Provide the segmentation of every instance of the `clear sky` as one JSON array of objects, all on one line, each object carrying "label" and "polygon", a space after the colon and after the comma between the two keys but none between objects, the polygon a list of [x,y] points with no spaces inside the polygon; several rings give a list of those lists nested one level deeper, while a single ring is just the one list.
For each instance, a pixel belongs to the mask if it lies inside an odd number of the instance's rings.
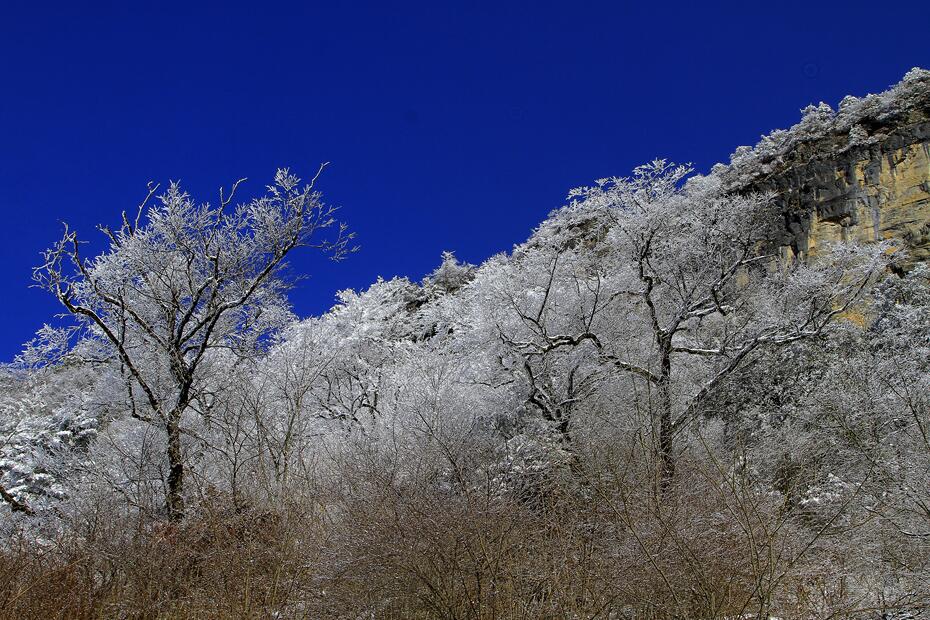
[{"label": "clear sky", "polygon": [[293,260],[295,270],[311,275],[291,296],[299,315],[325,312],[339,288],[363,288],[379,275],[420,278],[438,264],[442,250],[453,250],[463,259],[476,263],[523,240],[571,188],[659,157],[692,162],[702,171],[771,129],[793,125],[805,104],[884,90],[913,66],[930,67],[930,2],[657,2],[370,2],[132,3],[24,2],[8,0],[0,4],[0,274],[0,359],[10,360],[32,333],[58,311],[48,293],[27,288],[40,251],[58,236],[62,219],[93,239],[95,223],[110,223],[143,197],[147,180],[179,179],[200,200],[215,200],[218,187],[246,175],[243,193],[260,192],[280,165],[309,176],[324,159],[332,163],[319,185],[357,233],[362,250],[344,263],[330,264],[307,252]]}]

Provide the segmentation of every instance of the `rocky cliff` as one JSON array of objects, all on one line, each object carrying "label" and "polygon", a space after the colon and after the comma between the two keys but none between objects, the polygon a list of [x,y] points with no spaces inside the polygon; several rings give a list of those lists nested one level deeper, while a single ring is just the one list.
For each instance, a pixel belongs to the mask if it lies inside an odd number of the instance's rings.
[{"label": "rocky cliff", "polygon": [[862,241],[897,239],[907,248],[910,260],[930,260],[930,71],[914,69],[898,84],[883,93],[862,98],[846,97],[836,111],[824,103],[804,109],[802,121],[788,130],[780,130],[763,137],[758,146],[737,148],[728,166],[719,165],[713,171],[730,191],[763,191],[773,193],[784,214],[785,224],[780,242],[789,257],[813,257],[824,243],[850,239]]}]

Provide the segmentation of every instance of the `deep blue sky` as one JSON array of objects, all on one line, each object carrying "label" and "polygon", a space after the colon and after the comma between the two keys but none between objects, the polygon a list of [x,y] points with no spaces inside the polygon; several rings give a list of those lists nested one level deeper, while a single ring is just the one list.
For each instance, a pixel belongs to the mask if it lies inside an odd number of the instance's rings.
[{"label": "deep blue sky", "polygon": [[345,262],[331,265],[306,252],[293,263],[311,275],[292,296],[301,315],[325,311],[339,288],[364,287],[379,275],[423,277],[447,248],[475,263],[520,241],[573,187],[603,176],[627,173],[633,166],[658,156],[695,163],[702,171],[769,130],[794,124],[803,105],[884,90],[913,66],[930,67],[930,2],[897,0],[892,9],[870,2],[744,2],[697,7],[694,2],[542,2],[276,3],[267,1],[238,4],[101,3],[3,2],[0,6],[0,208],[1,212],[0,359],[9,359],[57,309],[48,294],[27,287],[39,252],[58,236],[63,218],[91,238],[97,222],[114,222],[120,211],[138,203],[148,180],[180,179],[201,200],[214,200],[218,186],[247,175],[244,193],[259,192],[279,165],[309,175],[323,159],[333,162],[319,186],[357,232],[362,250]]}]

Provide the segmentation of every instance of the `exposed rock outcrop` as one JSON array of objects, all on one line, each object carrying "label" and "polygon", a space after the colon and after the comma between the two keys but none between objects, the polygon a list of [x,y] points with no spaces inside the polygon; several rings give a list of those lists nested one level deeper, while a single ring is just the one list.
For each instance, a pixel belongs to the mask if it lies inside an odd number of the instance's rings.
[{"label": "exposed rock outcrop", "polygon": [[883,93],[862,98],[846,97],[836,113],[826,104],[807,107],[801,122],[788,130],[776,131],[764,137],[755,148],[742,147],[735,152],[729,166],[716,166],[713,171],[730,191],[762,191],[774,193],[784,215],[785,225],[780,243],[788,256],[813,257],[824,243],[845,240],[871,241],[894,238],[902,240],[912,260],[930,261],[930,71],[913,69],[900,83]]}]

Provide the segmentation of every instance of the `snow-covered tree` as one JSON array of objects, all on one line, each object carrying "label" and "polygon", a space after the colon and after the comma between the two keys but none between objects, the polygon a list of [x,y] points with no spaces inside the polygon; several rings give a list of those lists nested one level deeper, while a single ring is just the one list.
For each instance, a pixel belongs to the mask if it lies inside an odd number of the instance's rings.
[{"label": "snow-covered tree", "polygon": [[[656,161],[636,169],[633,177],[603,179],[594,186],[573,191],[574,202],[549,220],[539,233],[540,241],[556,248],[552,264],[571,247],[589,247],[590,267],[572,270],[569,293],[544,289],[540,304],[518,310],[521,320],[534,335],[518,346],[535,354],[584,345],[594,346],[603,362],[643,383],[652,417],[664,484],[670,483],[675,471],[674,438],[707,407],[716,389],[756,352],[819,335],[858,301],[864,289],[882,270],[882,248],[841,248],[817,265],[779,262],[773,240],[779,215],[766,196],[723,194],[712,178],[683,184],[691,168]],[[546,308],[552,296],[577,309],[574,325],[552,326]]]},{"label": "snow-covered tree", "polygon": [[165,495],[166,512],[177,520],[184,512],[184,483],[185,465],[182,442],[184,418],[194,400],[205,397],[211,374],[218,371],[225,355],[250,356],[260,351],[268,336],[291,320],[286,297],[285,261],[292,251],[305,246],[320,249],[338,260],[348,252],[351,235],[334,218],[335,209],[323,203],[313,181],[306,185],[287,170],[279,170],[267,194],[234,207],[232,203],[238,181],[227,197],[221,191],[219,204],[198,204],[175,182],[149,207],[158,187],[152,187],[134,217],[124,214],[118,228],[101,226],[109,247],[97,257],[84,258],[77,234],[66,226],[64,236],[44,254],[44,262],[33,272],[36,284],[52,292],[81,328],[80,337],[93,340],[118,363],[124,375],[128,401],[134,418],[158,427],[164,434],[168,471]]}]

